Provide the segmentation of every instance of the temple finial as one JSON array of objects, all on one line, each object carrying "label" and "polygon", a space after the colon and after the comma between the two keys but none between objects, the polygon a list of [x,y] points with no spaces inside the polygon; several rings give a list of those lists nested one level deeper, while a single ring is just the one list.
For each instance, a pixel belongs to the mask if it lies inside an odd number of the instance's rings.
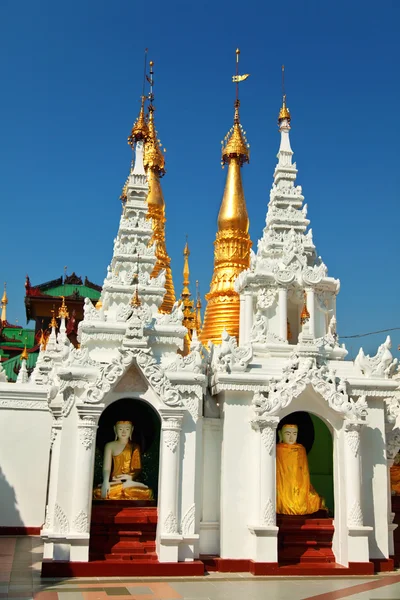
[{"label": "temple finial", "polygon": [[162,313],[170,313],[175,303],[175,294],[170,264],[171,260],[167,252],[165,240],[165,204],[160,179],[165,173],[165,162],[163,154],[161,150],[161,143],[157,136],[154,120],[154,94],[153,90],[154,84],[154,62],[150,60],[149,67],[150,67],[148,80],[150,85],[149,102],[149,106],[148,135],[144,144],[144,157],[143,162],[149,186],[147,198],[146,199],[148,207],[147,218],[152,219],[153,231],[152,242],[156,244],[155,252],[157,260],[151,275],[153,277],[157,277],[161,270],[165,270],[166,281],[165,282],[166,293],[162,304],[158,311]]},{"label": "temple finial", "polygon": [[287,125],[289,125],[291,120],[291,117],[290,112],[286,104],[285,82],[284,75],[285,71],[285,67],[286,66],[282,65],[282,106],[279,113],[278,118],[278,122],[279,126],[284,125],[283,121],[287,121]]},{"label": "temple finial", "polygon": [[190,278],[189,259],[190,253],[188,243],[188,238],[186,235],[186,242],[183,253],[184,258],[183,275],[183,287],[181,296],[182,308],[184,317],[182,323],[187,329],[187,333],[184,339],[184,344],[183,355],[187,355],[190,350],[190,345],[192,338],[193,331],[196,329],[196,317],[194,309],[194,302],[191,298],[191,295],[189,287],[190,283]]},{"label": "temple finial", "polygon": [[24,349],[20,356],[20,360],[28,360],[28,356],[27,347],[25,343]]},{"label": "temple finial", "polygon": [[3,295],[1,301],[1,319],[2,323],[7,321],[6,315],[8,300],[6,288],[8,283],[4,282],[4,290]]},{"label": "temple finial", "polygon": [[60,308],[59,309],[58,314],[58,318],[60,319],[65,318],[63,319],[68,319],[69,317],[69,313],[67,307],[65,303],[65,298],[66,297],[62,296],[62,303]]},{"label": "temple finial", "polygon": [[197,332],[200,332],[202,328],[201,310],[202,306],[201,299],[199,291],[199,282],[200,281],[196,280],[196,328]]},{"label": "temple finial", "polygon": [[249,269],[251,241],[248,233],[249,222],[241,175],[241,168],[244,163],[249,161],[249,146],[245,137],[245,133],[240,123],[239,110],[240,105],[238,83],[248,78],[250,74],[240,75],[238,67],[240,51],[236,49],[236,73],[232,79],[236,86],[236,93],[234,119],[234,124],[222,143],[222,165],[228,164],[228,170],[223,197],[218,216],[218,229],[214,246],[214,270],[210,287],[210,292],[206,295],[207,305],[204,317],[204,322],[200,337],[202,343],[206,344],[210,340],[215,344],[221,344],[221,333],[226,329],[231,336],[239,337],[239,296],[234,287],[235,280],[242,270]]},{"label": "temple finial", "polygon": [[249,76],[249,74],[239,75],[239,61],[240,51],[237,47],[236,52],[236,74],[232,77],[232,81],[236,84],[236,97],[234,105],[234,124],[225,137],[222,143],[222,166],[229,163],[232,158],[238,158],[241,166],[244,162],[249,162],[249,146],[242,127],[240,121],[239,109],[240,105],[239,94],[239,82],[246,80]]},{"label": "temple finial", "polygon": [[52,320],[51,318],[50,326],[52,329],[56,329],[58,328],[57,321],[55,315],[55,309],[53,309],[51,310],[52,316]]},{"label": "temple finial", "polygon": [[147,54],[148,50],[146,47],[144,55],[144,69],[140,110],[137,118],[128,137],[128,143],[133,149],[136,142],[141,140],[145,140],[148,135],[149,131],[145,115],[145,109],[144,109],[146,97],[145,92],[146,71],[147,65]]}]

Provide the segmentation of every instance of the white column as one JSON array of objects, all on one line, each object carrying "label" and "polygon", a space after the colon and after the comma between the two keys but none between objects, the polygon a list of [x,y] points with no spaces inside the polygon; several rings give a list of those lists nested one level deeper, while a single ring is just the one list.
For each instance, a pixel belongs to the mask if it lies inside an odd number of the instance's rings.
[{"label": "white column", "polygon": [[53,409],[53,419],[51,435],[51,459],[49,473],[49,483],[47,501],[45,521],[41,534],[44,542],[44,548],[43,557],[46,559],[53,559],[53,542],[49,538],[54,530],[54,516],[57,492],[58,479],[61,438],[62,421],[61,408]]},{"label": "white column", "polygon": [[239,325],[239,345],[241,345],[245,343],[246,336],[245,325],[245,297],[243,293],[239,296],[240,300],[240,304]]},{"label": "white column", "polygon": [[287,288],[281,287],[279,289],[279,298],[278,302],[279,310],[279,336],[285,340],[287,340],[287,318],[288,320],[287,311]]},{"label": "white column", "polygon": [[278,531],[276,524],[276,429],[279,422],[279,417],[268,417],[255,420],[252,423],[253,428],[260,433],[258,445],[259,449],[259,470],[255,487],[255,492],[258,496],[258,508],[257,523],[253,525],[249,525],[249,528],[255,537],[255,548],[253,556],[255,561],[262,562],[276,563],[278,559],[277,537]]},{"label": "white column", "polygon": [[99,414],[89,412],[88,407],[78,407],[79,420],[77,430],[77,441],[75,471],[74,482],[70,529],[69,535],[74,539],[71,541],[70,558],[71,561],[88,561],[89,543],[89,534],[93,487],[93,468],[97,425]]},{"label": "white column", "polygon": [[316,325],[315,318],[316,320],[315,309],[315,292],[314,288],[309,288],[306,290],[307,294],[307,308],[310,315],[309,326],[309,331],[311,336],[315,338],[316,334],[316,328],[315,330]]},{"label": "white column", "polygon": [[253,298],[251,292],[245,292],[244,297],[244,314],[245,312],[244,321],[244,332],[243,338],[245,343],[249,342],[251,337],[251,332],[253,324]]},{"label": "white column", "polygon": [[360,429],[364,423],[359,421],[346,420],[344,426],[345,434],[346,478],[346,482],[348,542],[348,558],[349,562],[369,562],[368,533],[373,528],[363,526],[363,518],[361,502],[361,468],[359,448],[360,448]]},{"label": "white column", "polygon": [[178,498],[180,482],[180,443],[182,423],[184,411],[172,409],[160,409],[162,420],[161,451],[160,471],[161,475],[159,514],[159,529],[158,534],[159,542],[158,555],[160,562],[178,562],[178,547],[182,537],[179,532]]}]

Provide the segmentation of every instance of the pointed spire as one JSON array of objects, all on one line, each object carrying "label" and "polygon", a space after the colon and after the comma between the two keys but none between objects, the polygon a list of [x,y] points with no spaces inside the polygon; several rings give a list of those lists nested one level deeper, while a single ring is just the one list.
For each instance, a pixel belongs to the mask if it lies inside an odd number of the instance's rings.
[{"label": "pointed spire", "polygon": [[65,303],[65,298],[66,297],[62,296],[62,303],[60,308],[59,309],[58,314],[58,318],[60,319],[65,318],[63,319],[68,319],[69,317],[69,313],[67,307]]},{"label": "pointed spire", "polygon": [[196,305],[196,329],[198,333],[200,333],[202,328],[202,324],[201,311],[202,306],[201,299],[199,291],[199,283],[197,279],[196,282],[196,300],[197,298]]},{"label": "pointed spire", "polygon": [[148,211],[147,217],[152,219],[153,229],[153,234],[152,241],[156,243],[156,248],[155,252],[157,260],[151,276],[156,277],[163,270],[165,270],[166,281],[165,282],[166,293],[162,304],[158,310],[162,313],[170,313],[175,303],[175,294],[170,264],[171,260],[167,252],[165,240],[165,204],[160,179],[165,173],[165,160],[160,148],[161,144],[157,136],[154,120],[154,114],[155,108],[153,104],[154,96],[153,92],[154,74],[153,68],[154,63],[150,60],[150,81],[148,133],[144,146],[144,166],[147,176],[149,188],[147,197]]},{"label": "pointed spire", "polygon": [[251,241],[248,233],[249,222],[241,175],[241,168],[244,163],[249,162],[249,146],[245,137],[245,133],[240,123],[239,108],[240,104],[238,90],[238,83],[246,79],[249,75],[239,75],[238,66],[240,51],[236,50],[236,75],[232,78],[236,85],[236,99],[234,105],[234,125],[225,138],[222,149],[222,165],[228,164],[228,170],[223,197],[218,217],[218,229],[214,246],[214,271],[210,287],[210,292],[206,295],[207,303],[203,327],[200,335],[201,343],[205,344],[210,340],[216,344],[221,343],[221,334],[225,328],[231,336],[238,338],[239,334],[239,296],[234,288],[235,281],[240,272],[250,267],[250,255]]},{"label": "pointed spire", "polygon": [[285,68],[283,64],[282,67],[282,106],[279,113],[278,118],[278,123],[280,127],[282,125],[285,120],[289,126],[291,119],[290,111],[286,105],[286,97],[284,81],[284,74]]},{"label": "pointed spire", "polygon": [[183,253],[184,257],[183,278],[183,288],[181,296],[182,301],[184,318],[181,324],[187,328],[187,333],[184,339],[184,348],[183,355],[189,354],[190,349],[190,345],[192,338],[192,334],[196,327],[196,318],[194,308],[194,302],[191,298],[190,289],[189,291],[190,280],[189,259],[190,253],[187,238]]},{"label": "pointed spire", "polygon": [[28,354],[26,345],[25,343],[24,349],[20,356],[20,360],[28,360]]},{"label": "pointed spire", "polygon": [[52,318],[50,323],[50,327],[54,330],[58,328],[57,321],[55,315],[55,311],[53,308],[51,311],[52,315]]},{"label": "pointed spire", "polygon": [[139,114],[133,126],[130,134],[127,139],[129,145],[133,148],[137,141],[145,140],[147,137],[149,132],[149,128],[145,116],[145,109],[144,109],[146,97],[143,94],[141,97],[141,105],[140,109]]},{"label": "pointed spire", "polygon": [[3,295],[1,301],[1,320],[3,323],[7,321],[6,314],[8,299],[6,289],[7,285],[5,281],[4,286],[4,290]]}]

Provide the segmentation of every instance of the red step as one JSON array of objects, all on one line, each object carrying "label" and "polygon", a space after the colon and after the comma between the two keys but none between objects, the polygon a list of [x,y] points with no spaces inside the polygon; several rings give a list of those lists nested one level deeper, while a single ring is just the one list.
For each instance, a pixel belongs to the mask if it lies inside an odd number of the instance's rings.
[{"label": "red step", "polygon": [[[321,565],[334,564],[335,558],[332,549],[332,540],[334,532],[333,520],[325,516],[321,517],[319,512],[314,515],[277,515],[277,524],[279,528],[278,539],[278,559],[280,565],[301,565],[309,563],[313,565],[320,563]],[[324,511],[323,515],[327,515]]]},{"label": "red step", "polygon": [[149,503],[130,501],[100,501],[93,504],[91,521],[90,554],[90,560],[98,562],[122,561],[127,562],[137,561],[152,562],[157,561],[156,547],[157,509],[153,502]]}]

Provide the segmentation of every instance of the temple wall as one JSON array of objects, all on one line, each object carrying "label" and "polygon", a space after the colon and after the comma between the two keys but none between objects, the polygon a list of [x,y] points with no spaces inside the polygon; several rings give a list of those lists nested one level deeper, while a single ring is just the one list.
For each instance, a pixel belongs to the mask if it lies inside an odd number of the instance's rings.
[{"label": "temple wall", "polygon": [[202,491],[200,531],[200,554],[220,554],[220,489],[221,467],[221,452],[222,420],[215,418],[203,418],[203,442],[202,465]]},{"label": "temple wall", "polygon": [[0,527],[40,528],[44,522],[49,462],[52,418],[47,405],[46,391],[42,387],[19,384],[0,383]]},{"label": "temple wall", "polygon": [[252,399],[252,394],[248,392],[241,392],[231,391],[221,395],[223,402],[223,421],[221,471],[221,531],[220,554],[221,558],[241,559],[251,557],[253,550],[253,541],[248,526],[254,519],[254,486],[256,465],[254,457],[257,437],[251,426],[250,421],[253,415],[251,403]]},{"label": "temple wall", "polygon": [[362,466],[362,491],[364,524],[374,528],[369,537],[369,548],[370,558],[388,558],[389,554],[388,541],[388,502],[387,469],[385,451],[385,430],[383,400],[370,397],[368,401],[368,414],[366,418],[368,425],[363,428],[360,447]]}]

